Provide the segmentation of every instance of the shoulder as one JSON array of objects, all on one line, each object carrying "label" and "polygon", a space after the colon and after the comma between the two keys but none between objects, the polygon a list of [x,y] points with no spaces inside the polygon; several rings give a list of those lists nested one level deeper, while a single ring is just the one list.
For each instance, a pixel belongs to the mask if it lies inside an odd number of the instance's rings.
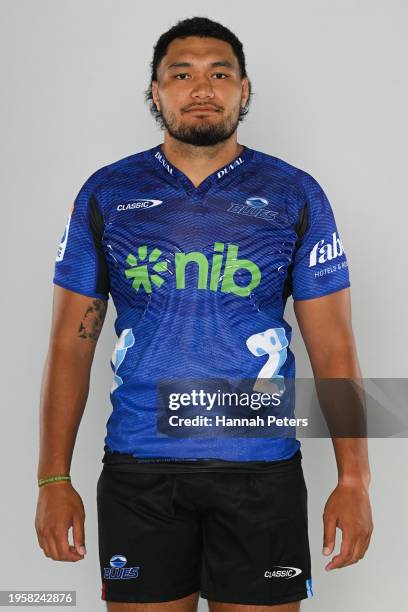
[{"label": "shoulder", "polygon": [[109,187],[113,187],[116,183],[120,183],[133,175],[139,169],[143,169],[146,162],[146,157],[148,150],[134,153],[114,161],[96,169],[85,181],[82,188],[93,193],[102,189]]},{"label": "shoulder", "polygon": [[284,182],[287,186],[291,186],[296,193],[307,199],[314,192],[323,191],[319,181],[310,172],[291,163],[285,159],[261,151],[255,150],[255,160],[259,170],[267,175],[271,174],[276,178]]}]

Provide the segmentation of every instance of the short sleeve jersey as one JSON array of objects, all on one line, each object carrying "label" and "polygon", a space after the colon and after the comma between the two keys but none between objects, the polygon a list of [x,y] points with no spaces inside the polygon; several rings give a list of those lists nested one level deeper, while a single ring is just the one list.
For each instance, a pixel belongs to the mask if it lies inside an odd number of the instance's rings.
[{"label": "short sleeve jersey", "polygon": [[[157,380],[162,379],[242,379],[254,379],[274,375],[295,378],[295,361],[290,346],[292,328],[284,319],[285,305],[290,294],[296,300],[314,299],[348,287],[350,283],[347,260],[330,204],[321,186],[310,174],[278,158],[245,146],[240,154],[227,165],[215,171],[196,187],[186,175],[167,160],[160,145],[131,155],[99,169],[84,183],[74,202],[57,253],[53,282],[71,291],[103,300],[112,298],[116,311],[115,329],[117,337],[111,360],[113,378],[110,396],[112,411],[107,423],[105,450],[131,454],[137,458],[164,458],[174,460],[221,459],[229,461],[270,461],[288,459],[300,448],[300,442],[294,437],[274,439],[266,437],[174,437],[160,434],[157,429]],[[273,372],[266,368],[272,352],[277,356]]]}]

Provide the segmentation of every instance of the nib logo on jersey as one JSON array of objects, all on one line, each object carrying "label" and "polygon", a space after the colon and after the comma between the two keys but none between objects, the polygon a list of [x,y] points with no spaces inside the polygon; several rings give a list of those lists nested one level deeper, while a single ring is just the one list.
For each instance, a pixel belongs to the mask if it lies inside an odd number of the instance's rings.
[{"label": "nib logo on jersey", "polygon": [[[234,244],[223,245],[224,243],[215,242],[213,248],[214,253],[211,258],[198,251],[186,253],[180,251],[171,256],[174,261],[175,275],[171,275],[175,280],[175,288],[181,290],[186,289],[186,269],[188,265],[196,267],[197,273],[194,277],[197,284],[197,288],[217,292],[232,293],[246,298],[261,281],[261,271],[255,263],[247,259],[238,258],[238,246]],[[161,253],[160,249],[154,248],[149,255],[147,245],[138,247],[137,256],[131,253],[127,256],[126,261],[130,268],[125,271],[125,277],[133,279],[132,286],[136,291],[143,290],[147,293],[151,293],[154,285],[159,288],[167,280],[161,274],[167,271],[170,260],[159,260]],[[238,285],[234,279],[234,274],[239,270],[244,270],[248,279],[246,284]],[[225,263],[224,262],[224,254],[226,250]]]},{"label": "nib logo on jersey", "polygon": [[110,567],[104,567],[104,579],[130,579],[139,577],[139,572],[140,566],[125,567],[127,560],[125,556],[116,554],[110,558]]}]

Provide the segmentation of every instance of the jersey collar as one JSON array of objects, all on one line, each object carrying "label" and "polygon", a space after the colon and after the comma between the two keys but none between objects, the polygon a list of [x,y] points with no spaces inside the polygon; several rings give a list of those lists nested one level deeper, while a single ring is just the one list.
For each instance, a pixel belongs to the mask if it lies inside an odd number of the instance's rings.
[{"label": "jersey collar", "polygon": [[172,182],[173,181],[181,185],[189,194],[201,194],[206,192],[212,186],[218,184],[223,185],[240,173],[241,169],[246,167],[254,155],[254,150],[244,145],[244,147],[240,155],[236,156],[231,162],[224,166],[219,168],[211,174],[205,178],[203,182],[196,188],[192,181],[179,169],[168,161],[163,152],[161,143],[149,150],[151,162],[158,172],[162,173],[164,178]]}]

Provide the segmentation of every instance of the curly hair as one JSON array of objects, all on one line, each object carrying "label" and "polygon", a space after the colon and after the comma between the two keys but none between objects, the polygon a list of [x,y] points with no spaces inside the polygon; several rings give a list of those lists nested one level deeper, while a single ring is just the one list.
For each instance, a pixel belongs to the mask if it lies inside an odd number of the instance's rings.
[{"label": "curly hair", "polygon": [[250,81],[246,71],[246,65],[243,45],[234,33],[221,24],[205,17],[192,17],[180,21],[166,32],[161,35],[154,47],[153,58],[150,64],[151,74],[149,86],[145,92],[145,102],[149,104],[150,112],[163,129],[164,127],[161,113],[157,108],[153,100],[152,91],[152,82],[157,80],[157,68],[162,58],[166,55],[169,44],[175,39],[181,39],[189,36],[208,37],[215,38],[226,42],[230,44],[239,64],[241,78],[247,77],[249,84],[249,95],[245,106],[240,108],[239,121],[242,121],[247,114],[249,110],[250,101],[253,94]]}]

